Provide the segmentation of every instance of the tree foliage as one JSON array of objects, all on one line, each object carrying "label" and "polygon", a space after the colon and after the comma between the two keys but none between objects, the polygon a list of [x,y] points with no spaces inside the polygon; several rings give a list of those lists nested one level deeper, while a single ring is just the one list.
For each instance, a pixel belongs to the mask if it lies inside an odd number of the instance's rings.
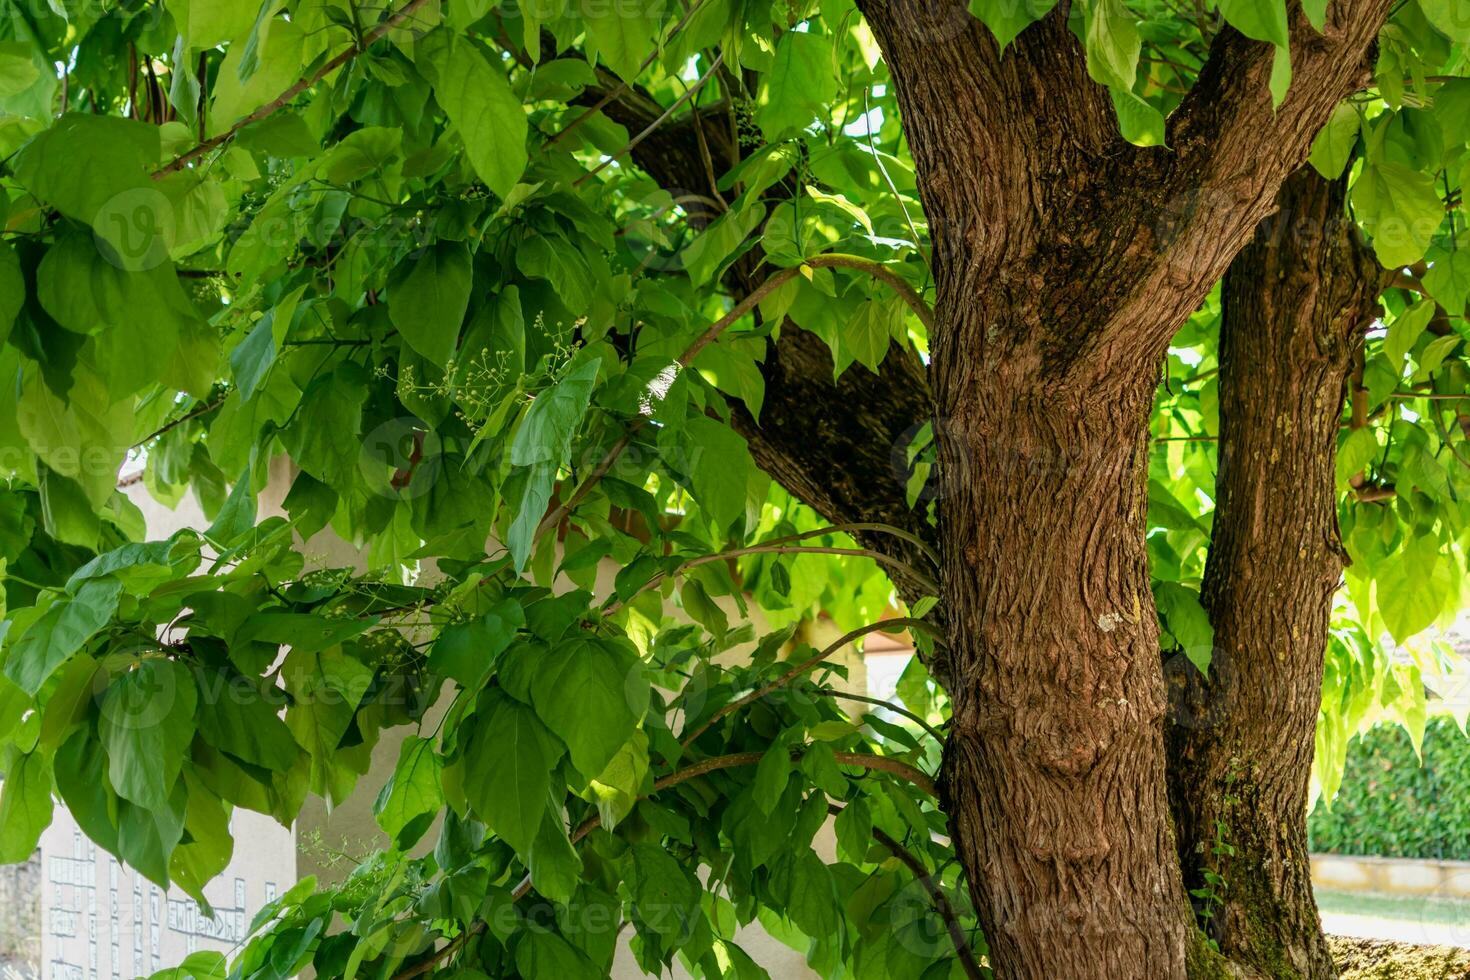
[{"label": "tree foliage", "polygon": [[[390,846],[333,888],[306,879],[256,917],[254,938],[228,966],[196,953],[198,973],[400,977],[442,968],[496,976],[601,976],[625,924],[640,965],[653,974],[678,958],[702,976],[762,976],[733,933],[756,920],[829,976],[979,976],[985,951],[933,791],[948,701],[934,680],[932,519],[942,501],[926,419],[884,452],[906,493],[904,524],[831,525],[760,465],[759,426],[822,426],[822,415],[771,419],[766,402],[774,346],[798,331],[821,338],[834,378],[921,363],[932,327],[930,241],[887,65],[852,4],[665,3],[291,0],[154,2],[11,4],[0,17],[0,378],[4,590],[0,855],[23,859],[61,801],[93,840],[147,877],[195,895],[231,858],[228,814],[241,807],[291,823],[307,797],[373,793]],[[1470,470],[1461,188],[1470,160],[1470,80],[1458,78],[1470,19],[1455,2],[1408,0],[1382,33],[1375,77],[1317,136],[1310,163],[1330,178],[1351,171],[1351,209],[1385,266],[1402,269],[1373,328],[1338,447],[1342,532],[1353,559],[1328,660],[1318,758],[1324,790],[1334,792],[1349,735],[1385,712],[1420,735],[1427,710],[1421,677],[1453,666],[1423,632],[1459,609]],[[1210,539],[1218,302],[1210,300],[1175,339],[1150,420],[1149,552],[1166,648],[1207,669],[1213,637],[1197,594]],[[1283,0],[1222,0],[1187,18],[1164,2],[1075,2],[1069,21],[1128,141],[1156,146],[1216,33],[1232,30],[1276,47],[1271,93],[1280,102],[1293,76]],[[833,654],[878,629],[907,630],[922,650],[900,681],[901,710],[864,714]],[[125,464],[160,502],[197,498],[210,526],[152,542],[118,478]],[[970,10],[1006,45],[1056,4],[971,2]],[[410,730],[388,782],[362,787],[375,743],[390,729]],[[366,569],[323,567],[312,558],[318,533],[361,544]],[[294,464],[282,516],[259,517],[274,458]],[[671,143],[702,148],[701,166],[670,180]],[[820,859],[811,842],[835,812],[837,863]],[[820,616],[849,631],[840,643],[811,642]],[[1319,29],[1325,3],[1302,5]]]}]

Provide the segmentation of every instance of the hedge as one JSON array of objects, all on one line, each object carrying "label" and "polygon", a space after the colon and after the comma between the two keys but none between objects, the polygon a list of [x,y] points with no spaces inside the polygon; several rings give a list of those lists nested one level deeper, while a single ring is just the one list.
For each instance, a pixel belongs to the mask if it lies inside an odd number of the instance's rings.
[{"label": "hedge", "polygon": [[1379,725],[1353,741],[1349,747],[1342,786],[1330,809],[1320,800],[1308,820],[1312,851],[1359,855],[1470,860],[1470,742],[1451,718],[1437,717],[1429,719],[1423,743],[1424,764],[1420,766],[1407,733],[1397,724]]}]

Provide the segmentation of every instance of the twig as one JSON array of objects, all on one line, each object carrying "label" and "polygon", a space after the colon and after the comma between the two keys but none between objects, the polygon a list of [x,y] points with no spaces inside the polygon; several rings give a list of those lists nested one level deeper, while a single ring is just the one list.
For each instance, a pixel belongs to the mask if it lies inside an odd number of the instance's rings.
[{"label": "twig", "polygon": [[658,586],[669,577],[677,577],[690,568],[756,554],[821,554],[869,558],[875,561],[913,574],[931,593],[938,591],[937,583],[903,561],[869,549],[826,546],[805,546],[772,542],[698,556],[685,561],[667,573],[661,572],[653,576],[626,599],[610,602],[603,610],[603,615],[611,615],[624,607],[633,597]]},{"label": "twig", "polygon": [[810,658],[796,665],[774,680],[741,698],[722,707],[700,726],[681,740],[681,745],[687,747],[726,716],[780,688],[801,675],[809,672],[830,657],[857,639],[874,632],[896,632],[903,628],[916,629],[933,633],[935,628],[923,620],[907,617],[899,617],[868,624],[850,631]]},{"label": "twig", "polygon": [[859,702],[882,707],[910,720],[921,727],[930,735],[942,744],[945,740],[944,734],[920,716],[904,707],[875,697],[830,689],[823,689],[817,693],[825,696]]},{"label": "twig", "polygon": [[207,413],[221,406],[227,397],[227,393],[218,397],[213,401],[199,405],[185,414],[163,425],[129,448],[133,449],[140,448],[153,440],[165,434],[178,426]]},{"label": "twig", "polygon": [[982,978],[984,974],[974,956],[965,933],[950,902],[921,861],[897,841],[879,827],[873,827],[872,836],[909,869],[929,894],[937,912],[943,920],[966,976],[975,980]]},{"label": "twig", "polygon": [[590,171],[573,181],[572,187],[579,187],[615,161],[636,147],[670,118],[679,107],[694,97],[715,73],[723,61],[723,50],[717,57],[715,63],[687,90],[653,121],[616,152],[609,156]]},{"label": "twig", "polygon": [[297,81],[279,96],[257,108],[219,134],[201,142],[154,172],[153,176],[156,180],[182,169],[190,163],[232,138],[238,131],[275,113],[303,92],[310,88],[366,50],[392,30],[407,20],[417,9],[425,4],[428,0],[410,0],[395,13],[365,33],[359,43],[351,46],[329,60],[317,71]]}]

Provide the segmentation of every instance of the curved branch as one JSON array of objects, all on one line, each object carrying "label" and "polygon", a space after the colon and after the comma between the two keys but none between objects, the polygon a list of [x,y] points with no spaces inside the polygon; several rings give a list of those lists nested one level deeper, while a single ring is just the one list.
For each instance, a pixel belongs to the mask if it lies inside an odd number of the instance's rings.
[{"label": "curved branch", "polygon": [[929,894],[937,912],[943,920],[966,976],[977,980],[984,975],[971,949],[966,935],[948,898],[919,859],[896,840],[880,828],[873,827],[872,836],[910,870]]},{"label": "curved branch", "polygon": [[874,522],[845,522],[831,525],[771,540],[763,543],[770,544],[780,544],[807,539],[832,533],[873,532],[891,535],[911,543],[923,553],[938,569],[941,565],[941,560],[937,551],[920,537],[902,529],[889,524]]},{"label": "curved branch", "polygon": [[[611,615],[624,607],[633,597],[658,586],[667,579],[677,577],[692,568],[755,554],[821,554],[870,558],[877,563],[904,570],[917,577],[929,578],[901,560],[866,548],[846,548],[830,546],[804,546],[771,541],[756,545],[698,556],[685,561],[669,571],[656,574],[631,594],[628,599],[610,602],[603,610],[603,615]],[[938,584],[929,580],[936,594],[938,590]],[[830,529],[825,529],[817,533],[830,533]]]},{"label": "curved branch", "polygon": [[895,632],[902,628],[915,629],[932,633],[936,630],[931,624],[916,618],[900,617],[866,625],[850,631],[807,660],[796,665],[776,679],[741,698],[722,707],[692,733],[681,740],[681,745],[685,748],[726,716],[784,686],[796,678],[812,670],[828,658],[859,638],[873,632]]},{"label": "curved branch", "polygon": [[825,689],[818,692],[823,696],[869,704],[883,708],[908,719],[918,725],[942,745],[945,740],[944,734],[916,713],[902,706],[875,697],[830,689]]}]

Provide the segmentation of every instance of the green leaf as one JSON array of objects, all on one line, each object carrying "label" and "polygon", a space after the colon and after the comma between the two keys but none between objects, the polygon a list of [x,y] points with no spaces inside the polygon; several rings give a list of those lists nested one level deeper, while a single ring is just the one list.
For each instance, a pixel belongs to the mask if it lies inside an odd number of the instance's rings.
[{"label": "green leaf", "polygon": [[659,12],[664,8],[656,3],[610,4],[593,3],[580,7],[587,36],[588,59],[600,61],[626,82],[633,83],[637,78],[642,62],[656,49],[660,39]]},{"label": "green leaf", "polygon": [[328,377],[319,377],[304,393],[294,423],[279,433],[279,438],[297,465],[321,481],[333,486],[351,486],[361,450],[359,441],[362,406],[368,394],[363,368],[350,361],[343,361]]},{"label": "green leaf", "polygon": [[522,241],[516,252],[516,267],[528,277],[547,279],[555,288],[558,299],[571,311],[582,312],[590,302],[592,295],[591,274],[584,258],[576,247],[560,236],[535,235]]},{"label": "green leaf", "polygon": [[901,335],[906,307],[899,301],[890,297],[863,300],[842,337],[843,346],[850,350],[855,358],[875,374],[889,348],[890,342]]},{"label": "green leaf", "polygon": [[179,964],[153,973],[147,980],[227,980],[227,962],[224,954],[216,951],[203,950],[186,955]]},{"label": "green leaf", "polygon": [[1419,357],[1419,366],[1412,377],[1416,383],[1428,380],[1430,376],[1439,370],[1448,356],[1464,339],[1454,333],[1435,339],[1425,346]]},{"label": "green leaf", "polygon": [[143,808],[124,799],[118,800],[118,853],[122,861],[162,888],[169,887],[169,859],[183,838],[188,792],[182,780],[177,783],[166,805],[156,809]]},{"label": "green leaf", "polygon": [[599,366],[597,360],[588,360],[540,395],[532,402],[512,442],[511,463],[525,470],[523,487],[507,539],[507,545],[519,570],[525,567],[534,543],[535,530],[546,512],[557,471],[569,461],[573,436],[589,405]]},{"label": "green leaf", "polygon": [[1108,90],[1119,122],[1121,135],[1129,142],[1139,146],[1159,146],[1165,143],[1165,120],[1163,114],[1153,105],[1132,92],[1114,87]]},{"label": "green leaf", "polygon": [[14,159],[12,170],[17,180],[40,199],[53,205],[63,213],[87,224],[106,218],[102,209],[110,205],[110,214],[130,213],[129,203],[148,209],[149,201],[163,196],[149,186],[151,170],[160,163],[161,147],[158,128],[138,121],[91,113],[68,113],[28,143]]},{"label": "green leaf", "polygon": [[556,902],[565,904],[571,900],[577,889],[583,868],[582,863],[563,826],[557,810],[548,810],[533,842],[528,858],[528,862],[533,885],[538,893]]},{"label": "green leaf", "polygon": [[754,801],[760,812],[769,816],[779,803],[784,794],[791,775],[795,770],[790,754],[790,750],[784,740],[778,739],[766,750],[757,766],[752,792]]},{"label": "green leaf", "polygon": [[525,143],[529,127],[524,108],[512,91],[501,68],[489,62],[474,43],[464,39],[453,39],[442,57],[442,67],[435,74],[435,97],[460,133],[468,158],[476,173],[499,198],[506,198],[525,170],[528,159]]},{"label": "green leaf", "polygon": [[253,21],[254,29],[230,44],[212,85],[212,102],[208,116],[210,135],[218,135],[245,116],[275,99],[301,78],[303,66],[309,59],[306,55],[308,38],[303,27],[294,20],[273,16],[279,6],[274,2],[261,4]]},{"label": "green leaf", "polygon": [[773,142],[794,130],[803,130],[827,113],[827,104],[838,83],[833,73],[830,39],[806,32],[787,31],[777,44],[774,62],[765,79],[759,95],[756,120],[768,141]]},{"label": "green leaf", "polygon": [[1377,457],[1380,447],[1372,428],[1366,426],[1350,431],[1339,447],[1336,462],[1336,477],[1339,487],[1347,486],[1351,478],[1360,473]]},{"label": "green leaf", "polygon": [[116,474],[132,441],[133,410],[129,401],[114,400],[99,377],[79,364],[72,374],[72,388],[65,400],[53,393],[40,372],[28,373],[22,380],[16,420],[31,449],[48,467],[80,487],[92,509],[100,509],[115,490]]},{"label": "green leaf", "polygon": [[18,258],[12,247],[7,243],[0,242],[0,343],[9,337],[16,318],[24,304],[26,296],[26,289]]},{"label": "green leaf", "polygon": [[168,7],[183,34],[190,49],[203,50],[241,37],[254,25],[260,5],[249,0],[170,0]]},{"label": "green leaf", "polygon": [[1041,19],[1055,7],[1057,0],[970,0],[969,11],[982,21],[995,35],[1002,51],[1029,25]]},{"label": "green leaf", "polygon": [[257,513],[256,497],[251,485],[250,471],[248,466],[234,484],[224,505],[205,534],[209,540],[221,544],[231,544],[246,536],[254,529]]},{"label": "green leaf", "polygon": [[589,787],[595,795],[602,827],[610,831],[630,813],[637,802],[649,769],[649,742],[646,734],[639,729],[617,751],[602,772],[591,783]]},{"label": "green leaf", "polygon": [[650,928],[662,935],[670,937],[684,936],[698,910],[700,888],[679,863],[662,848],[652,844],[640,843],[632,848],[634,876],[633,895],[635,916]]},{"label": "green leaf", "polygon": [[1280,48],[1288,47],[1290,42],[1285,0],[1219,0],[1219,10],[1225,21],[1249,38],[1270,43]]},{"label": "green leaf", "polygon": [[1214,630],[1195,590],[1174,582],[1161,582],[1156,584],[1154,591],[1156,606],[1165,627],[1189,659],[1203,674],[1207,674],[1214,648]]},{"label": "green leaf", "polygon": [[145,809],[161,809],[167,806],[195,732],[197,693],[192,675],[178,662],[154,659],[144,661],[111,683],[101,698],[98,734],[108,754],[110,781],[119,796]]},{"label": "green leaf", "polygon": [[6,751],[3,783],[0,787],[0,862],[12,864],[26,861],[34,852],[42,832],[52,821],[52,768],[50,759],[41,751],[23,753],[13,745]]},{"label": "green leaf", "polygon": [[587,637],[575,637],[554,645],[540,660],[530,688],[532,703],[543,721],[567,746],[575,768],[590,778],[600,775],[633,732],[646,706],[649,688],[640,662],[634,653],[611,641]]},{"label": "green leaf", "polygon": [[839,847],[847,859],[855,863],[862,863],[872,844],[872,811],[864,798],[860,797],[843,807],[834,821],[834,830]]},{"label": "green leaf", "polygon": [[354,784],[356,773],[340,764],[336,756],[354,721],[358,707],[373,682],[373,671],[357,659],[344,653],[338,645],[311,653],[294,645],[280,672],[293,701],[286,713],[286,723],[297,741],[311,756],[309,783],[312,790],[336,803],[344,799]]},{"label": "green leaf", "polygon": [[266,611],[253,613],[241,620],[231,639],[233,644],[239,645],[254,641],[263,641],[273,644],[290,645],[295,654],[312,654],[325,651],[371,628],[378,620],[374,617],[344,618],[328,618],[314,613],[287,613]]},{"label": "green leaf", "polygon": [[1375,602],[1390,633],[1397,642],[1404,643],[1433,624],[1443,610],[1450,593],[1453,570],[1440,554],[1437,540],[1429,536],[1421,536],[1411,540],[1378,568],[1374,583]]},{"label": "green leaf", "polygon": [[1379,162],[1367,166],[1354,184],[1350,197],[1354,210],[1372,236],[1375,254],[1385,267],[1394,268],[1412,263],[1424,256],[1444,219],[1444,206],[1435,188],[1432,176],[1393,162]]},{"label": "green leaf", "polygon": [[723,610],[709,595],[702,583],[696,579],[688,578],[680,585],[679,592],[681,606],[689,617],[702,626],[719,642],[723,642],[729,628],[728,618]]},{"label": "green leaf", "polygon": [[1461,0],[1419,0],[1418,5],[1431,25],[1453,41],[1459,43],[1470,41],[1470,8]]},{"label": "green leaf", "polygon": [[603,975],[586,956],[559,935],[535,929],[527,929],[522,932],[515,946],[515,967],[518,976],[531,980],[599,980]]},{"label": "green leaf", "polygon": [[1399,315],[1389,326],[1384,342],[1384,351],[1392,368],[1401,369],[1404,358],[1410,352],[1433,318],[1435,311],[1435,302],[1431,299],[1422,299]]},{"label": "green leaf", "polygon": [[766,213],[764,205],[754,202],[741,209],[728,212],[707,227],[683,252],[682,260],[692,282],[698,286],[711,281],[717,271],[747,238],[758,228]]},{"label": "green leaf", "polygon": [[81,829],[91,840],[114,854],[118,853],[118,801],[107,780],[107,758],[102,745],[86,727],[80,727],[57,749],[54,771],[57,794]]},{"label": "green leaf", "polygon": [[209,903],[203,893],[204,885],[225,870],[234,852],[234,842],[230,827],[230,810],[228,804],[208,790],[191,775],[186,773],[183,782],[187,790],[184,823],[185,835],[169,856],[168,877],[205,908]]},{"label": "green leaf", "polygon": [[31,45],[23,42],[8,41],[0,43],[0,98],[8,98],[26,91],[40,78],[40,71],[35,62]]},{"label": "green leaf", "polygon": [[401,744],[397,765],[391,778],[384,786],[374,806],[374,813],[378,824],[400,850],[405,850],[417,842],[446,801],[440,781],[441,763],[431,741],[410,735]]},{"label": "green leaf", "polygon": [[1136,18],[1120,0],[1090,0],[1085,9],[1085,43],[1087,67],[1090,76],[1101,85],[1131,92],[1136,77],[1142,42],[1138,31]]},{"label": "green leaf", "polygon": [[5,676],[31,696],[35,696],[52,673],[64,662],[81,649],[90,638],[107,625],[117,608],[122,584],[113,577],[87,580],[70,599],[59,599],[12,644],[5,666]]},{"label": "green leaf", "polygon": [[1463,315],[1470,295],[1470,235],[1462,235],[1450,248],[1434,248],[1428,255],[1429,268],[1423,278],[1423,284],[1433,298],[1452,315]]},{"label": "green leaf", "polygon": [[472,278],[469,248],[462,243],[441,241],[406,258],[407,272],[390,290],[389,307],[394,325],[413,349],[432,363],[442,368],[446,366],[454,352],[470,298]]},{"label": "green leaf", "polygon": [[485,824],[523,855],[528,855],[547,808],[552,772],[565,749],[532,709],[497,690],[492,690],[480,699],[464,760],[465,771],[464,786],[471,807]]},{"label": "green leaf", "polygon": [[835,882],[831,871],[818,855],[808,847],[790,860],[787,866],[787,915],[794,924],[810,937],[822,937],[832,935],[839,930],[840,904],[837,897]]},{"label": "green leaf", "polygon": [[1345,101],[1335,108],[1327,123],[1314,139],[1308,161],[1321,175],[1329,180],[1336,180],[1341,176],[1357,143],[1361,118],[1353,102]]},{"label": "green leaf", "polygon": [[455,680],[464,688],[473,691],[482,687],[497,658],[506,650],[515,638],[517,630],[525,624],[521,605],[513,600],[506,600],[484,616],[467,622],[451,624],[443,629],[430,650],[429,665],[437,673]]},{"label": "green leaf", "polygon": [[747,496],[746,475],[755,468],[745,440],[730,427],[714,419],[701,415],[687,419],[684,435],[688,449],[687,464],[694,497],[708,516],[721,528],[727,528],[744,513]]},{"label": "green leaf", "polygon": [[278,713],[281,698],[269,699],[261,693],[255,681],[228,670],[196,667],[196,679],[204,703],[197,720],[199,734],[207,744],[246,763],[274,772],[288,771],[300,756],[302,751]]},{"label": "green leaf", "polygon": [[230,353],[229,360],[241,399],[248,400],[252,398],[275,360],[276,350],[271,319],[267,317],[261,319],[240,343]]}]

